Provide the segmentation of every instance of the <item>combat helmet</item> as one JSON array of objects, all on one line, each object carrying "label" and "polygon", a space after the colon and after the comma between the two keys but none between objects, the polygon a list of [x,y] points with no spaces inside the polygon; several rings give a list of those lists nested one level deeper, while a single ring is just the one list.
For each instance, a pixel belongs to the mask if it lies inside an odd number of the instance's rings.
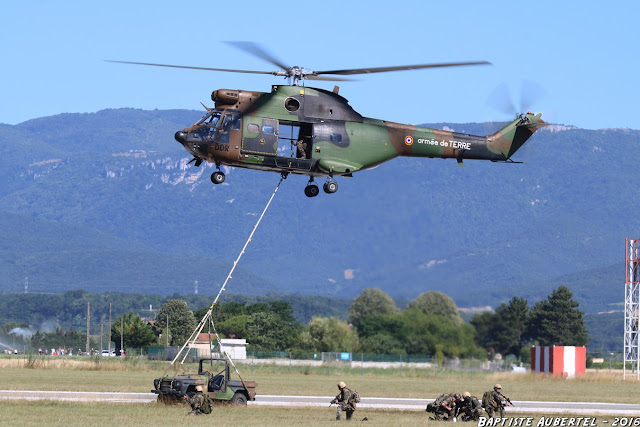
[{"label": "combat helmet", "polygon": [[497,390],[502,388],[500,384],[495,384],[494,386],[494,390]]},{"label": "combat helmet", "polygon": [[341,381],[337,383],[338,388],[343,389],[341,388],[346,388],[346,384],[342,381]]},{"label": "combat helmet", "polygon": [[196,387],[196,391],[201,392],[203,392],[203,387],[201,385],[197,385]]},{"label": "combat helmet", "polygon": [[470,392],[466,391],[464,392],[463,392],[462,396],[465,398],[472,396],[470,394]]}]

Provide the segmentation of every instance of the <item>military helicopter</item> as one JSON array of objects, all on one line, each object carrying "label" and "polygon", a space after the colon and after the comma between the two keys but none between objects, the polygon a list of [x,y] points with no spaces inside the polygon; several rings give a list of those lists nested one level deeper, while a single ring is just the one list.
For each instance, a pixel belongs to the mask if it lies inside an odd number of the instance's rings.
[{"label": "military helicopter", "polygon": [[355,69],[316,71],[296,66],[290,67],[275,58],[258,45],[250,42],[230,42],[233,46],[263,59],[280,69],[274,72],[214,68],[122,61],[109,62],[215,71],[282,76],[289,80],[290,85],[273,85],[270,92],[224,89],[213,90],[211,97],[215,108],[204,107],[208,111],[197,123],[176,132],[175,138],[193,157],[192,161],[198,168],[204,161],[215,163],[217,170],[211,174],[211,180],[215,185],[225,182],[225,174],[219,169],[222,165],[277,172],[285,178],[290,174],[304,175],[310,177],[304,191],[306,196],[315,197],[320,193],[314,178],[327,177],[322,189],[327,193],[334,193],[339,189],[335,176],[352,177],[355,172],[369,169],[399,156],[456,159],[460,166],[465,159],[489,160],[495,162],[512,162],[511,157],[536,130],[548,124],[541,119],[541,114],[524,113],[491,136],[478,136],[363,117],[352,108],[335,85],[333,91],[303,86],[305,80],[345,81],[350,79],[341,76],[394,71],[490,64],[485,61],[431,64]]}]

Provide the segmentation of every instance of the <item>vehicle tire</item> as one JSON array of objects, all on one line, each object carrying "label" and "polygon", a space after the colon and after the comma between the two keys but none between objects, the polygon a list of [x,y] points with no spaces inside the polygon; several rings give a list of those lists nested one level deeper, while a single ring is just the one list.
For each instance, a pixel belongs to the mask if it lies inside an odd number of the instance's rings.
[{"label": "vehicle tire", "polygon": [[338,185],[336,181],[327,181],[323,186],[323,191],[324,189],[325,193],[330,194],[335,193],[338,189]]},{"label": "vehicle tire", "polygon": [[246,406],[247,404],[247,396],[240,392],[236,392],[232,398],[231,401],[232,404],[237,405]]},{"label": "vehicle tire", "polygon": [[217,172],[212,173],[211,178],[212,183],[216,184],[220,184],[224,182],[226,177],[225,178],[225,174],[222,172],[217,171]]},{"label": "vehicle tire", "polygon": [[304,191],[306,196],[309,197],[314,197],[318,195],[319,194],[319,190],[318,186],[314,184],[311,184],[306,186]]}]

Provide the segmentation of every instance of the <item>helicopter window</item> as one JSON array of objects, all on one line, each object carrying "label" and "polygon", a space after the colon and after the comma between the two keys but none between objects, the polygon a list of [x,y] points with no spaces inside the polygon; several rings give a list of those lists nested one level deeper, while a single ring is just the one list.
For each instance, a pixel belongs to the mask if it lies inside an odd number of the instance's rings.
[{"label": "helicopter window", "polygon": [[262,132],[264,134],[269,134],[271,135],[275,133],[274,131],[274,127],[269,125],[265,125],[264,127],[263,125]]},{"label": "helicopter window", "polygon": [[215,141],[217,137],[217,130],[215,127],[207,126],[201,126],[195,133],[194,131],[194,136],[204,142],[213,141]]},{"label": "helicopter window", "polygon": [[342,140],[342,135],[340,134],[331,134],[330,137],[330,142],[335,143],[340,143]]},{"label": "helicopter window", "polygon": [[236,114],[230,115],[232,114],[225,114],[223,121],[222,128],[225,132],[231,129],[234,130],[239,130],[240,128],[240,116]]},{"label": "helicopter window", "polygon": [[210,118],[208,122],[211,126],[216,127],[218,126],[219,121],[221,117],[221,114],[219,113],[214,113]]},{"label": "helicopter window", "polygon": [[206,123],[214,127],[217,127],[219,121],[221,116],[221,113],[217,112],[213,113],[209,113],[203,117],[202,118],[198,123],[195,123],[198,125]]},{"label": "helicopter window", "polygon": [[255,134],[259,133],[259,126],[256,124],[251,123],[247,125],[247,131],[250,133],[255,133]]},{"label": "helicopter window", "polygon": [[225,132],[226,131],[229,129],[231,122],[231,117],[229,116],[225,116],[222,124],[222,128]]},{"label": "helicopter window", "polygon": [[239,130],[240,128],[240,115],[235,114],[231,115],[227,114],[224,119],[223,127],[226,131],[228,129],[235,130]]},{"label": "helicopter window", "polygon": [[289,97],[285,101],[285,108],[289,111],[295,112],[296,111],[300,108],[300,103],[297,99]]}]

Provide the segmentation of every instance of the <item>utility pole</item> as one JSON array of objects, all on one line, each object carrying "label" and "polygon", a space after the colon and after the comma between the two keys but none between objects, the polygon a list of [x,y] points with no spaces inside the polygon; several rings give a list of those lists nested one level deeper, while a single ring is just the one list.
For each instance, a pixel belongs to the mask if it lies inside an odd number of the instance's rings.
[{"label": "utility pole", "polygon": [[111,340],[111,332],[112,314],[112,305],[110,302],[109,307],[109,328],[108,347],[108,352],[109,356],[110,354],[111,346],[110,348]]},{"label": "utility pole", "polygon": [[90,302],[87,302],[87,314],[86,335],[86,352],[89,353],[90,349]]},{"label": "utility pole", "polygon": [[125,315],[121,316],[121,354],[120,354],[122,357],[122,353],[124,349],[123,342],[123,337],[124,333],[123,331],[124,329],[123,324],[124,320],[124,316]]},{"label": "utility pole", "polygon": [[100,352],[102,352],[103,348],[103,323],[102,319],[100,324],[101,328],[100,339]]},{"label": "utility pole", "polygon": [[167,313],[167,319],[166,342],[166,347],[168,347],[169,328],[169,316]]}]

